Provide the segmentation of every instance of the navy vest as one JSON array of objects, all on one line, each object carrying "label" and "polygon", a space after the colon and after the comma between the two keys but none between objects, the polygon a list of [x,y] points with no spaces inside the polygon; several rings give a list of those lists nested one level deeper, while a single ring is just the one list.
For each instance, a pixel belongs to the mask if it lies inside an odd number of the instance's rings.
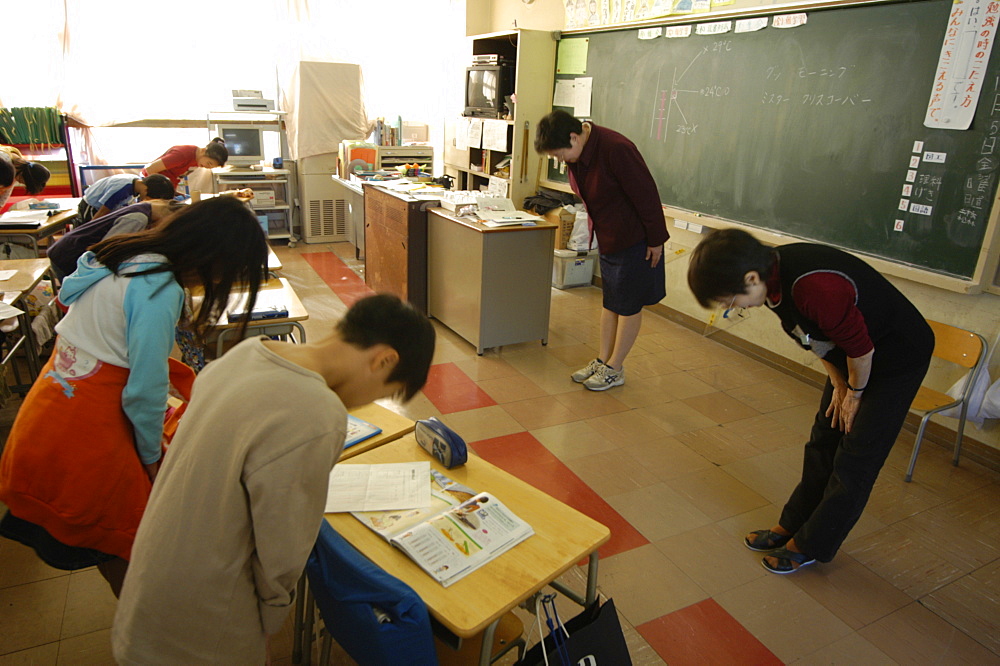
[{"label": "navy vest", "polygon": [[856,305],[862,314],[875,349],[872,370],[880,373],[900,374],[927,362],[933,350],[934,340],[932,331],[916,307],[881,274],[859,258],[833,247],[808,243],[794,243],[777,247],[781,300],[772,310],[781,319],[782,327],[799,345],[816,352],[819,356],[843,369],[846,365],[846,355],[842,349],[833,345],[817,324],[798,311],[792,298],[792,288],[801,277],[816,272],[833,272],[853,282],[857,295]]}]

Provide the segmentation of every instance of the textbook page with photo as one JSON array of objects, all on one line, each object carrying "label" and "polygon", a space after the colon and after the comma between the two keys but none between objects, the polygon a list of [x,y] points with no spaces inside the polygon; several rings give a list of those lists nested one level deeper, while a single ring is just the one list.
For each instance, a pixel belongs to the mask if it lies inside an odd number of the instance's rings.
[{"label": "textbook page with photo", "polygon": [[436,580],[446,587],[512,548],[534,534],[532,527],[516,516],[496,498],[488,493],[477,493],[432,469],[431,474],[431,507],[396,511],[353,512],[354,516],[393,545],[399,548]]}]

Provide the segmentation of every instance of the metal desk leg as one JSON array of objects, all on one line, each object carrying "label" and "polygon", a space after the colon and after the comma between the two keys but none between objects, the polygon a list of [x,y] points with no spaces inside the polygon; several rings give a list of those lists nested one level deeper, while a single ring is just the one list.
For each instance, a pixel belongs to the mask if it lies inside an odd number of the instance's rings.
[{"label": "metal desk leg", "polygon": [[301,663],[305,666],[310,666],[311,662],[313,641],[314,623],[315,615],[313,595],[307,583],[306,588],[305,613],[302,659]]},{"label": "metal desk leg", "polygon": [[501,618],[498,618],[485,629],[482,635],[482,643],[479,662],[479,666],[489,666],[492,654],[492,647],[496,630]]},{"label": "metal desk leg", "polygon": [[588,562],[588,569],[587,584],[585,596],[581,596],[558,581],[551,581],[549,585],[578,604],[585,607],[596,601],[597,595],[598,551],[594,551],[589,555]]}]

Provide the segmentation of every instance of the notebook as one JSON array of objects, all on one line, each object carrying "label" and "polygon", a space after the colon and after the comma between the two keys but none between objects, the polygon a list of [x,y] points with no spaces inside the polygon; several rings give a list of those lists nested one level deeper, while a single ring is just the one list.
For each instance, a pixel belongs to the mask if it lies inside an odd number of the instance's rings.
[{"label": "notebook", "polygon": [[352,415],[348,415],[347,432],[344,447],[345,449],[353,445],[370,438],[382,432],[382,429],[377,426]]}]

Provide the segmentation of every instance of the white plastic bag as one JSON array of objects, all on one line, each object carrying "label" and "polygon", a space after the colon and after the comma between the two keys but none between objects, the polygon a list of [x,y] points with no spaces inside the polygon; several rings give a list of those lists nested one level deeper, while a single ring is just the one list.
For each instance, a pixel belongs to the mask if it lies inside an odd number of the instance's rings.
[{"label": "white plastic bag", "polygon": [[596,236],[592,237],[590,229],[588,212],[580,205],[577,210],[573,228],[569,239],[567,242],[567,249],[577,251],[585,251],[598,248]]},{"label": "white plastic bag", "polygon": [[[982,368],[977,376],[969,397],[966,420],[978,426],[982,426],[985,418],[994,418],[983,414],[984,399],[990,387],[990,379],[986,368]],[[946,393],[955,400],[960,399],[965,389],[968,376],[958,380]],[[961,415],[961,405],[939,412],[940,415],[958,419]],[[1000,394],[996,397],[1000,400]]]}]

